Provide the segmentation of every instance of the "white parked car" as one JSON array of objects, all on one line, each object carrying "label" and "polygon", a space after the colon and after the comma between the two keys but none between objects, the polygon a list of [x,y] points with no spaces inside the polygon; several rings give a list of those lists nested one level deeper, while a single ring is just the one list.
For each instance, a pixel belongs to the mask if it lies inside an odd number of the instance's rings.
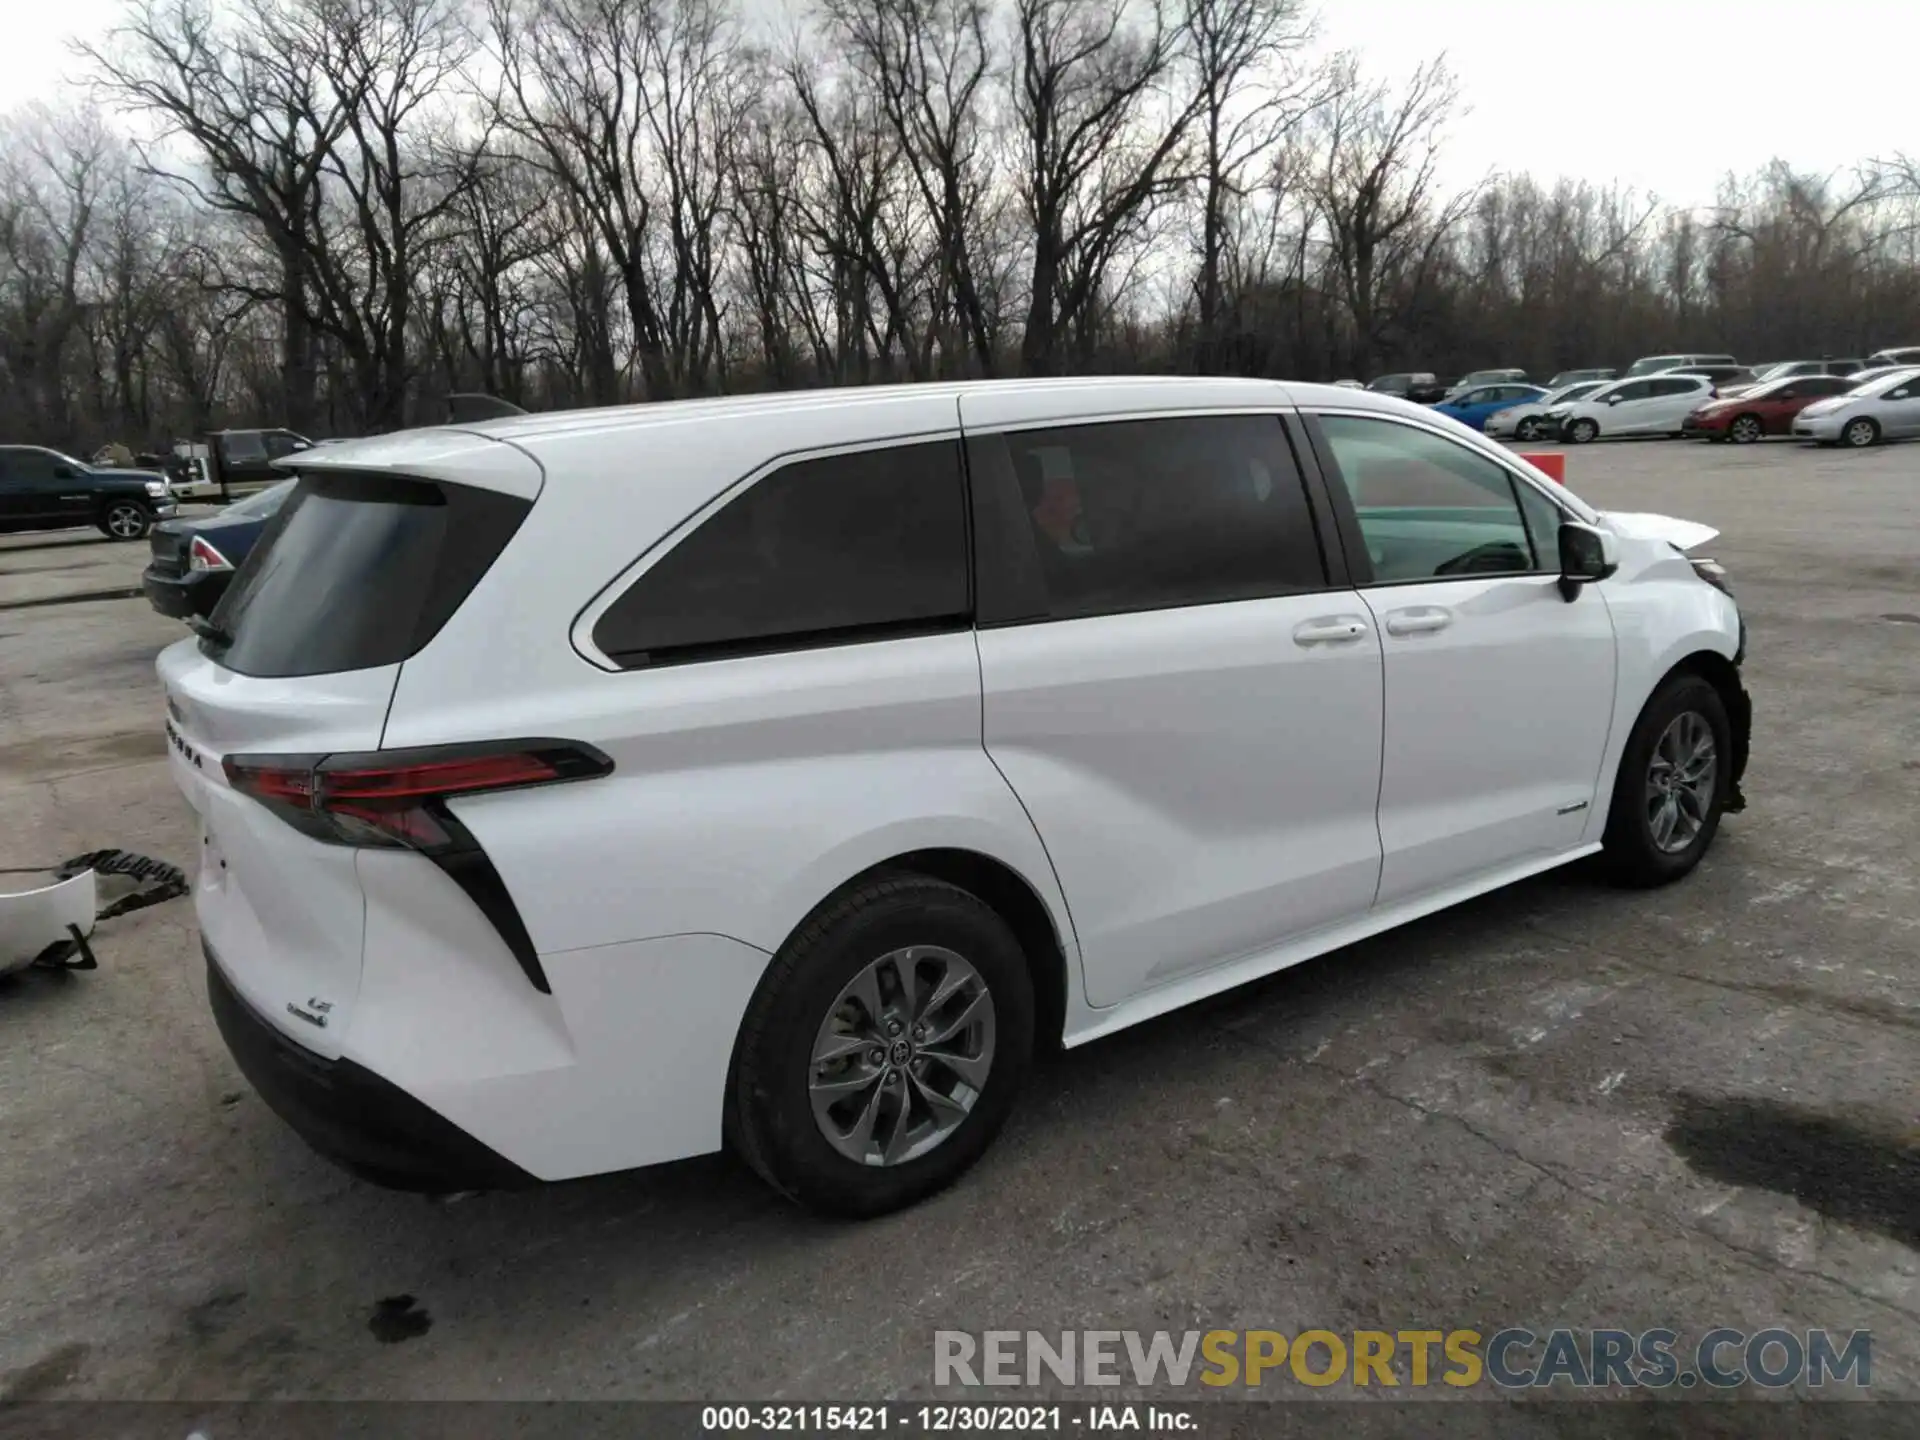
[{"label": "white parked car", "polygon": [[1843,395],[1815,401],[1794,416],[1792,435],[1827,445],[1844,445],[1850,448],[1863,448],[1885,440],[1909,438],[1920,434],[1920,369],[1904,369],[1872,379]]},{"label": "white parked car", "polygon": [[1537,399],[1496,412],[1485,421],[1485,434],[1496,437],[1509,437],[1525,442],[1554,437],[1558,432],[1558,425],[1545,422],[1548,412],[1586,397],[1611,382],[1601,380],[1587,380],[1566,385]]},{"label": "white parked car", "polygon": [[1659,515],[1602,515],[1502,448],[1412,403],[1343,388],[1240,380],[1100,379],[842,390],[520,417],[345,443],[307,453],[276,532],[251,554],[204,634],[160,655],[172,770],[204,827],[196,900],[214,1014],[244,1073],[317,1148],[388,1184],[461,1188],[583,1176],[732,1147],[779,1189],[825,1212],[872,1215],[929,1194],[974,1163],[1009,1113],[1037,1046],[1082,1043],[1549,868],[1598,853],[1626,883],[1661,884],[1690,871],[1739,797],[1749,733],[1741,618],[1717,565],[1685,554],[1716,532]]},{"label": "white parked car", "polygon": [[1587,443],[1602,437],[1666,434],[1680,435],[1686,415],[1715,394],[1713,383],[1705,377],[1674,372],[1610,382],[1572,403],[1551,407],[1544,416],[1548,429],[1570,443]]},{"label": "white parked car", "polygon": [[1635,360],[1622,377],[1630,379],[1652,374],[1686,369],[1699,365],[1731,367],[1737,364],[1732,355],[1720,353],[1691,352],[1648,356]]}]

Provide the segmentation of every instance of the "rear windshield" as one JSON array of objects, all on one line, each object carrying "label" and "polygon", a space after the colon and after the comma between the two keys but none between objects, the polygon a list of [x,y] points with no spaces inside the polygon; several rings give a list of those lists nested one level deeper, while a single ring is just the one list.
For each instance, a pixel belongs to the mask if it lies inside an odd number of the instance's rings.
[{"label": "rear windshield", "polygon": [[210,617],[213,633],[201,646],[217,662],[241,674],[265,677],[309,676],[378,667],[402,662],[423,647],[453,614],[507,543],[530,508],[530,501],[470,487],[380,476],[302,475]]}]

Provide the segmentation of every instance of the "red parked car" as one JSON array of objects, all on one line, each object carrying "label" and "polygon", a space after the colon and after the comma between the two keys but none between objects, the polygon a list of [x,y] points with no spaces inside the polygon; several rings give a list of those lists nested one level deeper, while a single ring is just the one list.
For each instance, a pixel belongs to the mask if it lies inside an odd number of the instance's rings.
[{"label": "red parked car", "polygon": [[1827,375],[1801,375],[1765,383],[1733,396],[1717,397],[1696,408],[1681,422],[1683,435],[1752,444],[1770,435],[1790,435],[1795,415],[1812,401],[1842,394],[1855,387],[1850,377]]}]

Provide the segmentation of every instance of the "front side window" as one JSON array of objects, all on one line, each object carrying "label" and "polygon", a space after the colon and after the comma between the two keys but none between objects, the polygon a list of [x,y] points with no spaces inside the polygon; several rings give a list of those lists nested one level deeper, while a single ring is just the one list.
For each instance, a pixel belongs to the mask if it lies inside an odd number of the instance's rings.
[{"label": "front side window", "polygon": [[1653,382],[1642,380],[1618,386],[1595,397],[1600,400],[1628,402],[1646,399],[1654,393]]},{"label": "front side window", "polygon": [[1334,461],[1334,470],[1352,501],[1371,562],[1375,584],[1533,572],[1539,566],[1511,475],[1495,461],[1467,447],[1427,431],[1385,420],[1329,415],[1320,422]]},{"label": "front side window", "polygon": [[996,579],[982,582],[996,591],[994,604],[983,599],[983,620],[1063,619],[1253,599],[1325,588],[1325,571],[1303,485],[1279,417],[1268,415],[1125,421],[988,435],[968,440],[974,486],[991,517],[982,526],[983,576],[1008,574],[1008,556],[1016,557],[1007,584],[1020,598],[1002,603]]},{"label": "front side window", "polygon": [[607,657],[626,667],[858,641],[951,628],[969,623],[970,607],[964,492],[957,443],[940,441],[801,460],[770,472],[705,520],[641,575],[595,624],[594,643]]}]

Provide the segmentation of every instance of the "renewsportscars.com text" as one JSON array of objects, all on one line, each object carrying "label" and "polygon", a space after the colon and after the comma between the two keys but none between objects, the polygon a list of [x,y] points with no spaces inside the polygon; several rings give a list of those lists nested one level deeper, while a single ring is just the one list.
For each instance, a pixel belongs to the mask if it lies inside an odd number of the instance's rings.
[{"label": "renewsportscars.com text", "polygon": [[1273,1330],[1141,1331],[935,1331],[933,1380],[936,1386],[1202,1386],[1254,1388],[1283,1385],[1415,1388],[1492,1386],[1506,1390],[1548,1387],[1666,1389],[1845,1385],[1863,1389],[1871,1384],[1872,1338],[1869,1331],[1712,1328],[1686,1344],[1674,1329],[1553,1329],[1542,1333],[1511,1326],[1488,1334],[1469,1329],[1305,1330],[1291,1335]]}]

